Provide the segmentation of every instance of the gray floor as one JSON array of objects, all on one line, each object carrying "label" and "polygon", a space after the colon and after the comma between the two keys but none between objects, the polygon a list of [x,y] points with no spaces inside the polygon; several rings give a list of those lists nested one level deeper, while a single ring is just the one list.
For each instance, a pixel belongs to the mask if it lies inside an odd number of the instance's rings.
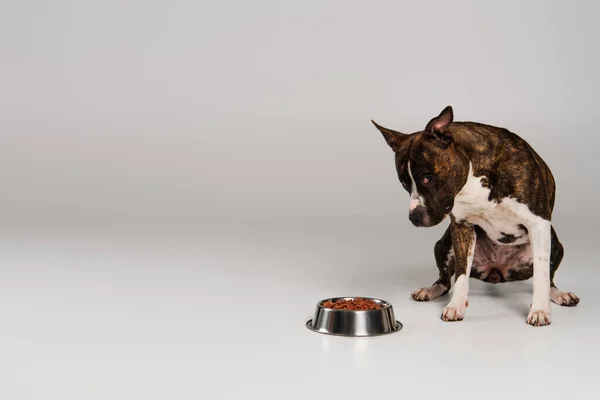
[{"label": "gray floor", "polygon": [[[561,288],[577,293],[583,299],[577,308],[564,309],[553,305],[553,325],[536,329],[525,324],[532,282],[494,285],[472,281],[467,319],[460,323],[444,323],[438,318],[447,299],[421,304],[409,300],[409,292],[436,279],[431,246],[444,227],[416,230],[407,226],[408,222],[359,217],[351,220],[327,220],[287,219],[256,222],[197,221],[185,224],[113,225],[41,227],[35,225],[5,228],[0,243],[2,277],[0,284],[2,327],[0,334],[0,399],[225,399],[242,398],[305,399],[348,398],[507,398],[597,398],[600,326],[598,322],[597,267],[598,248],[565,233],[567,255],[556,279]],[[385,337],[350,339],[312,333],[304,327],[319,299],[339,295],[375,296],[391,301],[404,330]]]}]

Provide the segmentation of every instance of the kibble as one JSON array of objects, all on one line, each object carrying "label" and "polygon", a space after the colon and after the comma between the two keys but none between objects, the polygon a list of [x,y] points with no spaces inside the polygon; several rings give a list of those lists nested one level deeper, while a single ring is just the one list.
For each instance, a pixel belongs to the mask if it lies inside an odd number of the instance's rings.
[{"label": "kibble", "polygon": [[382,304],[369,299],[364,299],[360,297],[349,299],[340,299],[334,302],[330,301],[325,301],[322,303],[322,307],[340,310],[360,310],[381,309],[385,306]]}]

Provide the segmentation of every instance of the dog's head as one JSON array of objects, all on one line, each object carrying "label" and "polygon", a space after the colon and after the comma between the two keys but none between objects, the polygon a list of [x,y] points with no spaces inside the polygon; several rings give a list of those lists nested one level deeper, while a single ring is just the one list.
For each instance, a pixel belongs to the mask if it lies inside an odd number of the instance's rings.
[{"label": "dog's head", "polygon": [[453,209],[455,196],[459,193],[467,179],[468,171],[468,161],[463,154],[457,151],[454,141],[452,129],[453,115],[452,107],[448,106],[436,117],[430,120],[423,131],[407,134],[385,128],[372,121],[395,153],[395,163],[398,177],[405,190],[410,194],[409,219],[416,227],[430,227],[439,224]]}]

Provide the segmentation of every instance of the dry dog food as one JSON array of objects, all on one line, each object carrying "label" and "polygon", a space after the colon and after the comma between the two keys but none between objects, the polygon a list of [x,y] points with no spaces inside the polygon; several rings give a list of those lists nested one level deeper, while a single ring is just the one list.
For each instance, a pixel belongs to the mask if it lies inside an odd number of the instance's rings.
[{"label": "dry dog food", "polygon": [[326,301],[321,304],[325,308],[329,308],[343,310],[360,310],[379,309],[384,308],[382,304],[369,299],[365,299],[358,297],[348,300],[344,299],[340,299],[334,302],[330,301]]}]

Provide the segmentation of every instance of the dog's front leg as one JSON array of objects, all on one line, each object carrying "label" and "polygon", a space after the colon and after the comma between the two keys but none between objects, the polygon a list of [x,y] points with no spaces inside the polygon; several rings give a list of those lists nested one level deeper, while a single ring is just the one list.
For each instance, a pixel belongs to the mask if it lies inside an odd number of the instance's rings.
[{"label": "dog's front leg", "polygon": [[448,305],[444,308],[441,318],[445,321],[458,321],[463,320],[467,304],[467,298],[469,287],[469,279],[475,251],[476,237],[473,225],[465,222],[460,223],[452,219],[451,226],[452,242],[455,258],[455,281],[452,296]]},{"label": "dog's front leg", "polygon": [[551,240],[551,222],[540,218],[528,226],[533,259],[533,295],[531,307],[527,319],[527,324],[535,326],[541,326],[550,325],[551,321],[550,312],[550,262]]}]

